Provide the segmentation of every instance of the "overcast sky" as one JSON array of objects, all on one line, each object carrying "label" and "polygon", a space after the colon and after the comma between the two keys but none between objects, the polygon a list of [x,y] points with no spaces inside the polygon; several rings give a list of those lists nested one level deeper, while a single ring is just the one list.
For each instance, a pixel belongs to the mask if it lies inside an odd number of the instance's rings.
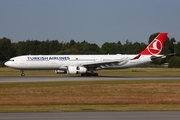
[{"label": "overcast sky", "polygon": [[54,40],[56,39],[60,41],[69,42],[72,38],[76,41],[81,41],[85,40],[90,43],[95,43],[100,46],[106,42],[116,42],[120,41],[124,44],[127,39],[131,42],[141,42],[148,43],[149,36],[154,33],[159,32],[168,32],[170,38],[174,38],[178,41],[180,41],[180,0],[0,0],[0,38],[5,37],[9,38],[13,42],[31,40]]}]

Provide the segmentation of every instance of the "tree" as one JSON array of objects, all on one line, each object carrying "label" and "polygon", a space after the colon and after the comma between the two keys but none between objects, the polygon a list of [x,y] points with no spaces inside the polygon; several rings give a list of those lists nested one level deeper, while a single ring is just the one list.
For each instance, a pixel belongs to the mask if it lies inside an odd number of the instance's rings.
[{"label": "tree", "polygon": [[43,41],[40,43],[36,52],[36,54],[43,55],[49,55],[49,40],[45,41]]},{"label": "tree", "polygon": [[27,40],[26,43],[26,48],[27,54],[33,54],[31,55],[35,54],[34,55],[40,54],[37,52],[39,46],[41,42],[37,40]]},{"label": "tree", "polygon": [[0,39],[0,58],[1,60],[0,61],[5,61],[9,60],[9,58],[13,57],[17,54],[16,53],[14,46],[11,44],[11,40],[7,38],[3,37],[5,38]]},{"label": "tree", "polygon": [[[12,57],[21,55],[36,54],[34,55],[45,54],[61,54],[59,55],[68,54],[117,54],[136,54],[140,52],[148,46],[144,43],[141,43],[137,42],[133,43],[128,40],[127,39],[125,44],[122,44],[119,40],[117,43],[113,42],[112,43],[106,42],[100,48],[97,44],[93,43],[93,44],[86,42],[88,41],[77,42],[73,39],[72,38],[69,42],[63,43],[65,42],[60,42],[57,40],[50,40],[44,41],[32,40],[20,41],[16,43],[11,43],[11,40],[7,38],[1,38],[0,41],[0,61],[5,61]],[[176,56],[180,56],[180,42],[176,42],[175,38],[171,38],[167,37],[166,41],[162,50],[161,53],[166,55],[172,53],[174,53],[174,47],[176,50]],[[172,56],[167,56],[166,58],[159,61],[154,62],[154,64],[161,64],[167,62],[171,59]],[[149,39],[149,43],[159,34],[157,33],[150,35]],[[174,45],[174,43],[175,42],[178,44]]]},{"label": "tree", "polygon": [[131,48],[133,48],[133,45],[131,41],[130,43],[128,39],[127,39],[125,44],[123,46],[123,51],[124,53],[122,54],[131,54],[135,51]]},{"label": "tree", "polygon": [[145,47],[141,45],[144,45],[141,43],[136,42],[133,44],[133,48],[130,49],[133,49],[132,53],[135,54],[136,54],[142,51]]},{"label": "tree", "polygon": [[22,41],[17,42],[19,43],[14,43],[14,44],[16,51],[16,55],[18,56],[22,55],[26,55],[27,53],[27,47],[26,42]]},{"label": "tree", "polygon": [[59,41],[57,40],[51,40],[53,41],[49,41],[49,54],[56,54],[62,49],[63,43],[59,43]]},{"label": "tree", "polygon": [[69,44],[69,47],[71,47],[77,43],[72,39],[71,40]]},{"label": "tree", "polygon": [[103,44],[101,48],[101,53],[104,54],[117,54],[117,51],[121,51],[117,49],[120,49],[118,48],[118,44],[114,43],[115,42],[111,43],[107,42]]},{"label": "tree", "polygon": [[85,54],[99,54],[100,50],[99,46],[96,44],[88,44],[90,43],[86,44],[86,46],[84,46],[83,51],[82,53]]},{"label": "tree", "polygon": [[176,52],[177,54],[175,55],[180,56],[180,42],[177,42],[176,47],[175,45]]},{"label": "tree", "polygon": [[151,35],[150,35],[148,43],[151,43],[156,37],[159,33],[155,33]]},{"label": "tree", "polygon": [[174,56],[170,58],[168,67],[171,68],[180,68],[180,64],[179,60],[180,62],[180,57],[176,56]]}]

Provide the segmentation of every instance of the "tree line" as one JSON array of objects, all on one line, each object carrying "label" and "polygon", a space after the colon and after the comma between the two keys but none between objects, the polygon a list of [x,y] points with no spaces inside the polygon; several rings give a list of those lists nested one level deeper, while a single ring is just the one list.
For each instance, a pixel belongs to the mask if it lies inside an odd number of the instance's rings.
[{"label": "tree line", "polygon": [[[65,42],[57,40],[45,40],[47,41],[31,40],[21,41],[12,43],[10,39],[5,37],[4,37],[0,39],[0,56],[1,66],[2,66],[4,62],[10,59],[11,57],[23,55],[47,55],[52,54],[56,55],[75,54],[136,54],[140,52],[144,49],[146,48],[147,44],[143,43],[135,42],[133,43],[128,40],[123,44],[119,40],[117,43],[113,42],[105,42],[100,48],[97,44],[93,43],[88,43],[87,41],[77,42],[73,39],[68,42]],[[165,55],[176,52],[176,56],[180,56],[180,42],[176,42],[175,38],[170,38],[168,36],[162,51],[161,54],[165,54]],[[157,62],[154,63],[158,64],[161,64],[169,61],[172,56],[167,57],[167,58]],[[150,35],[149,39],[149,43],[159,34],[157,33]]]}]

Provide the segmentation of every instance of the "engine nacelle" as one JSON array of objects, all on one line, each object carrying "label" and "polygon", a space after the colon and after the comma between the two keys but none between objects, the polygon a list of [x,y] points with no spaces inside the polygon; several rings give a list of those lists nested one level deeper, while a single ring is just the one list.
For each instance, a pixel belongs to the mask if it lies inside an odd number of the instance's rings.
[{"label": "engine nacelle", "polygon": [[86,73],[87,72],[87,68],[79,66],[68,66],[67,71],[68,74],[79,74]]}]

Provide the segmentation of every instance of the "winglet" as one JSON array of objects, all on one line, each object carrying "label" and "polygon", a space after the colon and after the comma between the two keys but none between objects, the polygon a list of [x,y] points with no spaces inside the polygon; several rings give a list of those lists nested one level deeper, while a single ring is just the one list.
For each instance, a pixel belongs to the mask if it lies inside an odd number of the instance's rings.
[{"label": "winglet", "polygon": [[145,49],[141,52],[138,54],[143,55],[156,55],[160,54],[161,51],[163,46],[164,46],[165,41],[168,33],[164,32],[165,33],[159,33],[155,39],[145,48],[147,49]]}]

